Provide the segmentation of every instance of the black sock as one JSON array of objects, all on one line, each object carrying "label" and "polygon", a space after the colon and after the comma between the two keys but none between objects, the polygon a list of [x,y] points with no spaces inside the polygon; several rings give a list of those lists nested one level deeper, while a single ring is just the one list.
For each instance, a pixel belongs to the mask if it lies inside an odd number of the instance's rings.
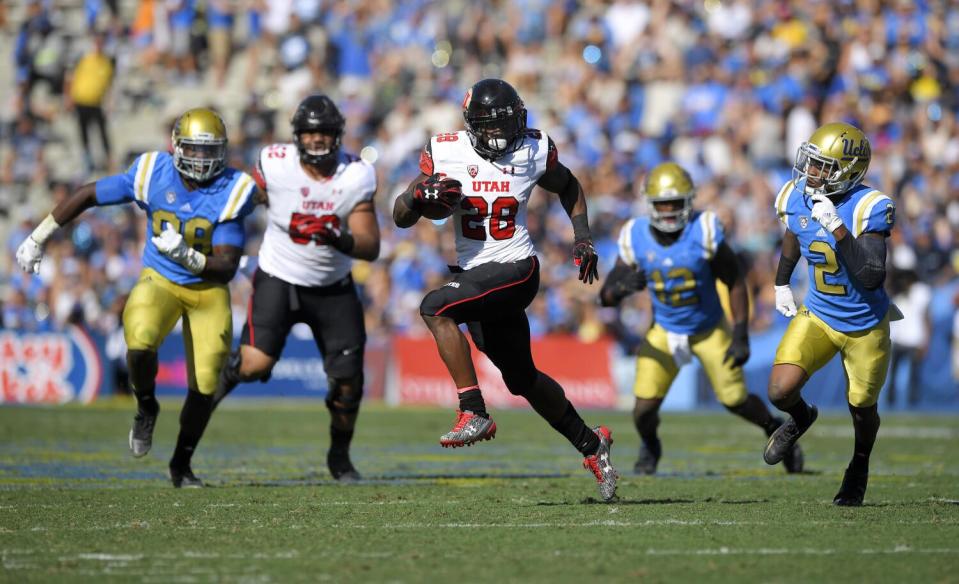
[{"label": "black sock", "polygon": [[657,460],[661,458],[662,452],[662,445],[660,440],[657,435],[650,438],[640,436],[641,437],[643,444],[646,448]]},{"label": "black sock", "polygon": [[748,394],[745,400],[740,404],[736,406],[725,406],[729,411],[762,428],[768,436],[782,423],[781,419],[774,418],[769,411],[765,403],[756,394]]},{"label": "black sock", "polygon": [[867,474],[869,470],[869,461],[880,424],[880,419],[877,406],[865,408],[858,408],[850,405],[849,409],[853,419],[855,440],[853,456],[849,466],[851,470],[861,474]]},{"label": "black sock", "polygon": [[487,418],[489,417],[485,407],[485,402],[483,398],[482,393],[478,385],[458,390],[459,402],[459,409],[462,411],[470,411],[475,414]]},{"label": "black sock", "polygon": [[144,350],[128,350],[127,355],[127,362],[132,390],[137,402],[138,416],[156,416],[159,411],[159,405],[155,397],[155,380],[158,370],[157,352]]},{"label": "black sock", "polygon": [[330,428],[331,441],[330,448],[331,451],[348,451],[352,439],[354,434],[354,430],[345,430],[337,428],[331,425]]},{"label": "black sock", "polygon": [[807,403],[800,397],[799,401],[793,406],[785,410],[785,411],[791,415],[799,428],[805,428],[809,426],[811,419],[811,411]]},{"label": "black sock", "polygon": [[159,411],[159,405],[154,394],[150,394],[141,396],[139,393],[134,392],[137,402],[137,413],[141,416],[156,416]]},{"label": "black sock", "polygon": [[660,420],[658,414],[659,404],[653,404],[647,400],[637,401],[633,411],[633,417],[634,425],[643,443],[649,451],[658,458],[661,456],[662,450],[661,442],[657,432]]},{"label": "black sock", "polygon": [[774,416],[771,423],[764,428],[767,437],[771,436],[774,432],[784,421],[782,418]]},{"label": "black sock", "polygon": [[241,357],[239,351],[231,354],[223,365],[218,378],[217,387],[213,396],[213,407],[215,408],[241,381],[239,373],[241,362]]},{"label": "black sock", "polygon": [[589,456],[596,453],[600,445],[599,439],[595,432],[587,426],[571,403],[567,402],[567,407],[563,415],[559,421],[555,423],[551,423],[551,426],[564,436],[585,456]]},{"label": "black sock", "polygon": [[192,456],[203,433],[212,413],[212,396],[203,394],[192,390],[188,392],[180,416],[180,430],[173,456],[170,462],[170,467],[185,468],[190,466]]}]

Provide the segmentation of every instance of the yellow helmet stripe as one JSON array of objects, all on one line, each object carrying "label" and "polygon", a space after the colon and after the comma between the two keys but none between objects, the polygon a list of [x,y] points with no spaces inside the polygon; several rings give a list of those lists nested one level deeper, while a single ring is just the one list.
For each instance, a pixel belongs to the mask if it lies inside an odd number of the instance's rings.
[{"label": "yellow helmet stripe", "polygon": [[883,195],[877,190],[873,190],[869,192],[858,201],[854,209],[853,226],[853,235],[857,238],[864,230],[869,216],[866,210],[877,199]]},{"label": "yellow helmet stripe", "polygon": [[621,229],[618,241],[620,258],[628,265],[632,266],[636,266],[636,261],[632,238],[632,230],[636,219],[631,219],[625,223]]},{"label": "yellow helmet stripe", "polygon": [[134,195],[137,201],[146,202],[149,194],[149,188],[158,152],[147,152],[140,157],[134,183]]},{"label": "yellow helmet stripe", "polygon": [[793,190],[793,181],[789,180],[780,190],[775,200],[775,207],[779,220],[785,223],[785,216],[787,204],[790,196]]},{"label": "yellow helmet stripe", "polygon": [[251,177],[247,173],[242,173],[236,181],[229,197],[228,202],[221,214],[219,218],[220,222],[228,221],[234,219],[236,214],[243,206],[249,198],[253,190],[254,184]]}]

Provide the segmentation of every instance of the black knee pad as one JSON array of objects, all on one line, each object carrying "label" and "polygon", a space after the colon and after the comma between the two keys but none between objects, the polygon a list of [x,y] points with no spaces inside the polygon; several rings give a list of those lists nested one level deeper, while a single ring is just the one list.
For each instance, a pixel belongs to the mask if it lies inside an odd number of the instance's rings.
[{"label": "black knee pad", "polygon": [[[358,375],[350,378],[329,378],[329,384],[330,388],[326,400],[326,406],[332,412],[337,413],[348,414],[355,413],[359,410],[364,391],[364,377],[362,373]],[[352,389],[346,393],[341,389],[343,385],[349,385]]]}]

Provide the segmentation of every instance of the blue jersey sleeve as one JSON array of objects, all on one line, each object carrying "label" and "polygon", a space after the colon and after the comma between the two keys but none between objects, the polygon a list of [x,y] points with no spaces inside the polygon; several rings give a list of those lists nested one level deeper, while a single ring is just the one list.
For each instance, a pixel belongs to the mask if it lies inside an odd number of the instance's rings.
[{"label": "blue jersey sleeve", "polygon": [[98,205],[110,205],[133,201],[137,202],[141,207],[145,207],[148,199],[149,187],[157,161],[162,157],[162,153],[156,152],[148,152],[139,156],[125,173],[105,178],[96,183],[96,197]]},{"label": "blue jersey sleeve", "polygon": [[106,177],[96,182],[96,199],[98,205],[114,205],[129,202],[134,200],[134,175],[137,165],[136,161],[126,173]]},{"label": "blue jersey sleeve", "polygon": [[627,265],[632,266],[637,266],[637,262],[636,257],[633,234],[635,222],[635,219],[631,219],[622,226],[618,240],[619,254],[620,260]]},{"label": "blue jersey sleeve", "polygon": [[856,238],[864,232],[889,233],[895,222],[895,203],[886,195],[877,190],[873,190],[868,192],[857,201],[851,213],[851,225],[846,226]]},{"label": "blue jersey sleeve", "polygon": [[883,194],[872,206],[867,217],[864,232],[887,233],[891,231],[894,225],[896,208],[895,204],[891,199]]},{"label": "blue jersey sleeve", "polygon": [[707,259],[711,259],[725,239],[725,235],[723,227],[716,214],[710,211],[705,211],[699,215],[698,219],[700,226],[704,254]]},{"label": "blue jersey sleeve", "polygon": [[243,248],[245,244],[245,231],[242,218],[240,219],[218,223],[214,229],[212,240],[212,246],[231,246]]}]

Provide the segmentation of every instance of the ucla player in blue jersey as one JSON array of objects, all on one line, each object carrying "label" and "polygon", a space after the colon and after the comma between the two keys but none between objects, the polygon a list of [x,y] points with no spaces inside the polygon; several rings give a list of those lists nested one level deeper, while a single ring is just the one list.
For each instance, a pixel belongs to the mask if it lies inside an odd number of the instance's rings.
[{"label": "ucla player in blue jersey", "polygon": [[227,139],[224,123],[215,111],[200,108],[187,111],[176,121],[172,135],[173,153],[151,152],[140,155],[127,172],[84,185],[56,207],[20,246],[15,257],[26,272],[38,272],[44,243],[56,229],[68,223],[90,207],[133,202],[147,213],[148,234],[143,259],[143,270],[128,299],[122,316],[130,375],[138,408],[128,440],[133,457],[142,457],[149,452],[160,406],[154,396],[158,346],[182,317],[189,389],[180,417],[180,431],[174,453],[168,468],[174,487],[200,487],[204,484],[191,471],[191,458],[210,417],[217,378],[232,341],[232,322],[228,284],[238,267],[245,239],[243,219],[253,209],[255,183],[249,175],[225,166]]},{"label": "ucla player in blue jersey", "polygon": [[[770,401],[793,417],[770,437],[764,452],[765,462],[775,465],[817,418],[817,409],[804,401],[800,391],[809,377],[839,352],[847,379],[846,394],[854,428],[855,440],[853,455],[833,504],[844,506],[861,506],[867,486],[869,457],[880,425],[877,402],[886,377],[890,355],[889,321],[902,318],[882,287],[885,276],[886,240],[895,222],[895,203],[876,189],[861,184],[870,162],[871,152],[868,140],[861,130],[847,123],[831,123],[818,128],[798,150],[792,179],[783,186],[775,200],[776,212],[786,228],[776,279],[776,308],[787,317],[793,317],[777,351],[768,387]],[[803,306],[797,307],[788,283],[800,256],[807,260],[810,286]]]},{"label": "ucla player in blue jersey", "polygon": [[[641,439],[639,458],[634,469],[637,474],[654,474],[662,454],[662,445],[657,433],[660,407],[681,366],[695,356],[699,358],[719,401],[730,411],[759,426],[769,435],[784,422],[772,416],[759,396],[747,393],[742,368],[750,354],[747,325],[748,301],[743,270],[735,254],[725,240],[722,226],[713,212],[693,212],[694,185],[688,173],[676,163],[666,162],[652,169],[646,178],[643,190],[648,204],[649,217],[633,218],[622,227],[619,240],[620,255],[600,293],[602,305],[615,306],[631,293],[644,289],[650,279],[654,321],[639,352],[635,385],[634,422]],[[800,472],[803,466],[802,453],[798,446],[785,454],[784,465],[788,472]],[[733,324],[727,323],[716,288],[717,279],[728,287]]]}]

